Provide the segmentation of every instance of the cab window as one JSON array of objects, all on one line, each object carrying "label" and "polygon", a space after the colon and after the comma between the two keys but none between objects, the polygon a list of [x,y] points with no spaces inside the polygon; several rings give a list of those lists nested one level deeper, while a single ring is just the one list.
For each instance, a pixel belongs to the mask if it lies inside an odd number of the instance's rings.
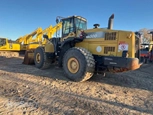
[{"label": "cab window", "polygon": [[2,46],[6,44],[6,39],[0,39],[0,46]]},{"label": "cab window", "polygon": [[73,20],[72,18],[70,19],[63,20],[63,32],[64,36],[66,34],[68,34],[74,31]]},{"label": "cab window", "polygon": [[87,29],[87,25],[86,21],[80,20],[82,19],[75,18],[76,29],[79,30],[86,30]]}]

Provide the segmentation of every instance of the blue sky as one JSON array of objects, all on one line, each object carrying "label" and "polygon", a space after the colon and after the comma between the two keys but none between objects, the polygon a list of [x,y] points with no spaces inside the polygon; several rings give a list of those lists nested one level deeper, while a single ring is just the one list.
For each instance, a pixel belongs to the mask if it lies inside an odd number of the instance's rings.
[{"label": "blue sky", "polygon": [[144,28],[153,29],[153,0],[144,0],[146,1],[138,0],[72,0],[18,0],[0,0],[0,37],[6,37],[10,39],[16,39],[19,37],[32,32],[34,30],[39,27],[41,27],[44,29],[52,24],[53,26],[57,23],[55,23],[56,16],[60,16],[65,17],[73,15],[80,15],[88,19],[88,28],[92,28],[94,23],[99,23],[101,28],[102,27],[107,27],[108,20],[109,16],[113,13],[115,14],[114,23],[114,29],[125,30],[129,30],[136,31],[142,28]]}]

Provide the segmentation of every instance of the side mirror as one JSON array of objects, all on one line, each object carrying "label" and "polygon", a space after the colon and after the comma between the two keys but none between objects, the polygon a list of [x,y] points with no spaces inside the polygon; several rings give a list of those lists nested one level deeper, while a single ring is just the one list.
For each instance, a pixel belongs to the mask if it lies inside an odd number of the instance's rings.
[{"label": "side mirror", "polygon": [[43,35],[43,39],[44,38],[48,39],[48,35]]}]

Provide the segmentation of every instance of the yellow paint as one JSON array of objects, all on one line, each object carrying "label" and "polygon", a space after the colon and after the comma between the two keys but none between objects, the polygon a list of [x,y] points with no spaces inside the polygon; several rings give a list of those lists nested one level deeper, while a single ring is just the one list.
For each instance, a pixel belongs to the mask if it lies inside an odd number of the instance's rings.
[{"label": "yellow paint", "polygon": [[20,44],[16,43],[13,43],[12,41],[12,43],[7,40],[9,39],[5,38],[0,38],[0,51],[20,51]]},{"label": "yellow paint", "polygon": [[54,53],[54,47],[52,43],[48,44],[45,44],[45,52]]},{"label": "yellow paint", "polygon": [[[121,57],[122,55],[122,51],[119,52],[118,50],[119,46],[119,43],[122,41],[128,44],[128,49],[129,57],[134,58],[135,56],[135,34],[133,32],[129,31],[115,30],[103,29],[97,28],[99,29],[91,29],[83,31],[86,33],[93,32],[100,32],[109,33],[116,32],[116,39],[114,40],[105,40],[105,33],[103,38],[86,38],[83,42],[79,43],[76,44],[76,47],[83,47],[87,49],[93,54],[97,55],[101,55],[110,56],[110,55],[117,56]],[[115,47],[115,50],[113,51],[107,51],[107,53],[104,53],[104,49],[107,47],[111,47],[110,49],[112,48],[113,49],[112,47]],[[99,46],[100,46],[102,50],[99,52],[95,49]],[[80,33],[78,31],[78,37]]]},{"label": "yellow paint", "polygon": [[42,45],[35,43],[37,44],[29,44],[26,46],[26,50],[31,50],[35,49],[40,46]]},{"label": "yellow paint", "polygon": [[68,61],[67,66],[68,64],[68,70],[72,73],[77,73],[79,69],[80,65],[79,67],[79,63],[77,59],[75,58],[70,58]]}]

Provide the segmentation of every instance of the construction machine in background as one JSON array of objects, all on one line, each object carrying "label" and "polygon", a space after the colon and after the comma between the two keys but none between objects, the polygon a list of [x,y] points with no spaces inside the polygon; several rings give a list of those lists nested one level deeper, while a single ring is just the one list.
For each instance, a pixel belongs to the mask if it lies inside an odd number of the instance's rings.
[{"label": "construction machine in background", "polygon": [[66,18],[62,18],[56,21],[60,23],[62,28],[61,32],[61,36],[49,38],[48,35],[44,35],[44,38],[49,41],[43,46],[37,47],[34,51],[27,54],[25,58],[29,59],[29,54],[31,59],[33,57],[35,66],[40,69],[46,69],[50,67],[54,63],[58,62],[59,67],[62,67],[65,73],[67,78],[71,79],[71,80],[80,82],[85,81],[91,78],[95,72],[103,71],[108,70],[112,72],[121,72],[125,71],[138,69],[141,65],[139,62],[139,48],[140,46],[139,41],[140,39],[137,33],[131,31],[115,30],[112,29],[113,25],[114,13],[109,17],[108,28],[97,28],[101,25],[98,24],[94,24],[94,28],[91,29],[87,29],[87,21],[84,17],[80,16],[71,16]]},{"label": "construction machine in background", "polygon": [[29,35],[25,35],[21,37],[20,37],[14,41],[19,44],[20,44],[20,49],[24,51],[26,50],[27,39],[25,38]]},{"label": "construction machine in background", "polygon": [[18,57],[19,55],[20,50],[21,52],[20,44],[19,44],[14,41],[9,40],[6,38],[0,38],[0,56],[7,57]]},{"label": "construction machine in background", "polygon": [[[22,49],[25,51],[27,50],[27,45],[31,44],[32,43],[38,42],[42,40],[42,36],[38,36],[38,34],[42,32],[44,30],[40,27],[38,27],[38,28],[29,34],[27,34],[17,39],[16,42],[20,44]],[[35,38],[33,37],[36,36]]]},{"label": "construction machine in background", "polygon": [[29,42],[26,48],[27,51],[31,50],[35,50],[37,47],[41,45],[42,47],[44,45],[49,41],[43,38],[43,34],[45,34],[49,36],[49,38],[52,38],[55,33],[61,29],[61,23],[58,23],[57,25],[53,27],[51,24],[48,28],[47,28],[38,33],[37,32],[36,39],[32,40],[34,41],[30,40],[32,42]]},{"label": "construction machine in background", "polygon": [[[25,54],[27,52],[33,52],[38,46],[42,46],[48,42],[47,40],[43,38],[43,34],[47,34],[50,38],[61,28],[61,23],[60,23],[55,26],[54,27],[50,26],[47,28],[43,30],[41,27],[39,27],[35,30],[29,34],[27,34],[23,36],[20,37],[14,41],[9,40],[6,38],[0,38],[1,45],[0,46],[0,56],[9,57],[18,57],[20,53],[21,54]],[[29,63],[26,61],[22,62],[25,63]]]},{"label": "construction machine in background", "polygon": [[0,56],[9,57],[19,57],[20,54],[24,54],[27,49],[27,45],[33,42],[38,42],[40,37],[41,39],[42,37],[43,36],[39,37],[38,37],[34,39],[32,39],[33,36],[41,32],[42,32],[42,28],[38,27],[40,28],[37,28],[36,30],[31,33],[18,38],[19,39],[14,40],[16,41],[9,40],[6,38],[0,38]]},{"label": "construction machine in background", "polygon": [[149,61],[151,61],[153,58],[153,53],[152,55],[151,51],[153,47],[153,31],[149,31],[151,32],[147,33],[152,35],[152,38],[150,42],[148,43],[143,43],[141,44],[140,53],[140,61],[146,63]]}]

